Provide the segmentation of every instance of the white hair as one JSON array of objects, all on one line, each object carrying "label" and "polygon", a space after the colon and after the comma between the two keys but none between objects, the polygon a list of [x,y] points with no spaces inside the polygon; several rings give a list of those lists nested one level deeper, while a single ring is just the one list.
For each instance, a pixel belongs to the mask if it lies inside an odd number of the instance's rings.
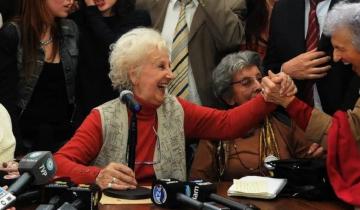
[{"label": "white hair", "polygon": [[333,6],[333,8],[329,11],[324,28],[324,34],[330,36],[337,30],[342,30],[338,28],[345,27],[350,30],[352,37],[352,43],[355,48],[360,52],[360,3],[341,2]]},{"label": "white hair", "polygon": [[128,73],[131,68],[136,69],[140,74],[141,69],[138,67],[149,59],[148,56],[155,50],[165,50],[169,54],[169,49],[166,45],[165,40],[161,37],[160,33],[152,29],[148,28],[136,28],[126,33],[119,38],[116,43],[111,46],[112,50],[109,58],[110,68],[109,76],[112,82],[113,88],[118,90],[127,89],[132,90],[132,85]]}]

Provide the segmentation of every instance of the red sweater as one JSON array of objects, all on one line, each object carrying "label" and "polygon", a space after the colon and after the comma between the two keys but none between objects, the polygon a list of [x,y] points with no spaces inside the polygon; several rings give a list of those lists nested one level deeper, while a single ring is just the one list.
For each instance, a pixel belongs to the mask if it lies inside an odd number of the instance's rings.
[{"label": "red sweater", "polygon": [[[262,96],[258,95],[257,97],[240,106],[230,110],[223,111],[196,105],[182,99],[178,99],[184,111],[184,129],[186,137],[208,139],[233,139],[240,136],[257,124],[269,113],[275,109],[275,105],[265,102]],[[95,109],[89,114],[70,141],[61,148],[54,156],[58,168],[57,172],[57,176],[70,177],[73,182],[80,183],[93,183],[101,169],[96,166],[88,166],[97,156],[100,151],[103,141],[101,120],[99,112]],[[138,140],[136,150],[136,162],[152,161],[156,142],[156,135],[153,128],[157,128],[156,115],[156,107],[153,107],[141,101],[142,109],[138,115]],[[155,175],[154,170],[152,166],[142,166],[140,165],[135,167],[136,181],[141,182],[151,180]]]}]

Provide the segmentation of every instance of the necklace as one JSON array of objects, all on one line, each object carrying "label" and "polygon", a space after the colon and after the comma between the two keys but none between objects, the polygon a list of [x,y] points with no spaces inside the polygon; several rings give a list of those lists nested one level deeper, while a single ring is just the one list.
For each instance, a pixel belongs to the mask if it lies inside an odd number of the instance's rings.
[{"label": "necklace", "polygon": [[52,37],[47,40],[40,40],[40,44],[42,48],[43,47],[49,44],[53,41]]},{"label": "necklace", "polygon": [[260,163],[263,162],[265,167],[269,170],[273,169],[267,162],[280,159],[280,155],[278,146],[270,121],[268,117],[266,117],[264,126],[262,127],[259,141],[260,143],[259,151],[260,155]]}]

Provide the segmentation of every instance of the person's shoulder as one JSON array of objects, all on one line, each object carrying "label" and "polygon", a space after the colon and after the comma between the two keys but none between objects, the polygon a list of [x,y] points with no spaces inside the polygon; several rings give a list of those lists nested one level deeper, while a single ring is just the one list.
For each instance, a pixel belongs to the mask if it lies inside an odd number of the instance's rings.
[{"label": "person's shoulder", "polygon": [[0,103],[0,118],[3,120],[7,120],[7,118],[10,122],[10,117],[8,112],[6,108]]},{"label": "person's shoulder", "polygon": [[17,38],[17,32],[18,28],[17,30],[18,25],[14,22],[8,22],[3,25],[3,26],[0,30],[0,34],[1,36],[12,37],[16,36]]},{"label": "person's shoulder", "polygon": [[77,26],[74,20],[66,18],[62,19],[60,21],[61,26],[64,27],[69,27],[70,29],[77,28]]},{"label": "person's shoulder", "polygon": [[128,19],[132,19],[130,20],[142,23],[141,25],[146,26],[150,26],[151,24],[151,20],[149,12],[145,10],[139,9],[133,11],[128,14]]},{"label": "person's shoulder", "polygon": [[68,35],[77,37],[79,32],[78,31],[78,27],[76,23],[73,20],[65,18],[60,20],[60,23],[62,34],[66,36]]},{"label": "person's shoulder", "polygon": [[17,44],[19,40],[18,31],[19,30],[17,25],[14,24],[16,23],[10,22],[6,22],[0,30],[0,45],[3,46],[14,46],[16,49]]}]

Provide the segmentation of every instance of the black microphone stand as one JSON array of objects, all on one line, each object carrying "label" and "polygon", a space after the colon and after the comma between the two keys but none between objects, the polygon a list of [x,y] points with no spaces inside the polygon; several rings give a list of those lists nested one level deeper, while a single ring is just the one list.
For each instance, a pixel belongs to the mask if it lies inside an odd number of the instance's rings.
[{"label": "black microphone stand", "polygon": [[127,153],[128,155],[128,167],[134,170],[135,166],[135,159],[137,140],[137,119],[136,112],[132,111],[132,114],[129,128],[128,137]]},{"label": "black microphone stand", "polygon": [[[128,134],[128,142],[127,146],[128,162],[128,167],[132,169],[134,172],[135,166],[136,149],[137,141],[137,114],[140,110],[137,111],[132,109],[128,109],[132,112]],[[150,198],[151,192],[151,190],[147,188],[138,186],[137,187],[136,189],[131,189],[120,191],[121,190],[108,189],[104,190],[105,195],[109,195],[108,196],[120,198],[133,200]]]}]

